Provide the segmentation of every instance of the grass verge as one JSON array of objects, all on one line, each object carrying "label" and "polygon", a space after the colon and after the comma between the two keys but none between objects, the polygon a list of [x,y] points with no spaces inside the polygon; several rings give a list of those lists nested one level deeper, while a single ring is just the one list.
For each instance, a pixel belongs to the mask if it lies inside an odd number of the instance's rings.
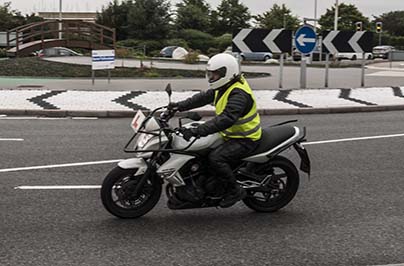
[{"label": "grass verge", "polygon": [[[52,62],[40,59],[36,57],[30,57],[26,58],[14,58],[0,62],[0,76],[38,77],[57,78],[87,78],[91,77],[91,66]],[[134,68],[118,67],[111,71],[111,76],[114,78],[205,78],[205,72],[198,70],[161,69],[153,68]],[[268,73],[256,73],[248,72],[244,74],[249,78],[256,77],[266,77],[271,75]],[[100,70],[95,73],[99,77],[104,76],[105,78],[108,74],[106,70]]]}]

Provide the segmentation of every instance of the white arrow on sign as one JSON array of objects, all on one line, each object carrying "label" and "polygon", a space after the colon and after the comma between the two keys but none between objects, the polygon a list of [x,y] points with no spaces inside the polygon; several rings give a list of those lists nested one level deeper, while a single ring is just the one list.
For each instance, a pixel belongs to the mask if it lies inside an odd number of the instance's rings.
[{"label": "white arrow on sign", "polygon": [[263,39],[263,43],[269,48],[272,53],[282,53],[282,49],[281,51],[277,45],[276,45],[274,41],[283,30],[281,29],[274,29]]},{"label": "white arrow on sign", "polygon": [[297,39],[297,43],[298,42],[300,46],[306,46],[306,43],[315,43],[316,41],[316,39],[314,38],[305,38],[306,36],[305,34],[301,34]]},{"label": "white arrow on sign", "polygon": [[233,42],[234,42],[241,52],[251,52],[250,48],[244,43],[244,40],[249,34],[252,30],[253,29],[241,29],[239,33],[233,38]]},{"label": "white arrow on sign", "polygon": [[337,54],[338,52],[338,51],[335,46],[334,46],[332,42],[337,35],[338,35],[339,31],[330,31],[328,35],[324,38],[323,43],[324,46],[328,49],[331,54]]},{"label": "white arrow on sign", "polygon": [[354,34],[348,42],[353,49],[356,53],[361,53],[365,52],[363,50],[358,43],[358,42],[364,34],[366,32],[362,31],[359,31]]}]

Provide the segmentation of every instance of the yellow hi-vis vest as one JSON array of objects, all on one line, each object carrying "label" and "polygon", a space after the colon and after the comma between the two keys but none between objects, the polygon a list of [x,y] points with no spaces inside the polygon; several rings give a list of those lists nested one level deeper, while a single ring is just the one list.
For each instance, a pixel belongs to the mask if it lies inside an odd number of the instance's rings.
[{"label": "yellow hi-vis vest", "polygon": [[241,82],[236,82],[230,87],[226,91],[218,100],[218,90],[215,91],[215,104],[216,112],[215,110],[216,115],[220,115],[224,111],[228,101],[228,98],[232,91],[236,88],[240,89],[247,93],[252,97],[253,101],[253,105],[250,111],[244,116],[239,118],[234,125],[227,129],[220,132],[220,133],[225,139],[232,138],[249,138],[255,141],[259,140],[262,134],[262,130],[260,124],[260,117],[257,111],[256,102],[255,98],[250,87],[245,79],[241,76]]}]

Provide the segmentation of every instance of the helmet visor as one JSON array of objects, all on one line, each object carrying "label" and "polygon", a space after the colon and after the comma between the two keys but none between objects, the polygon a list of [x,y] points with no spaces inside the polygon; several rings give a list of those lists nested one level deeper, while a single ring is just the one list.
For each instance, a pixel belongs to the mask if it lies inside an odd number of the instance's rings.
[{"label": "helmet visor", "polygon": [[211,83],[216,81],[224,77],[225,77],[226,73],[226,67],[223,67],[213,71],[209,70],[206,71],[206,76],[209,82]]}]

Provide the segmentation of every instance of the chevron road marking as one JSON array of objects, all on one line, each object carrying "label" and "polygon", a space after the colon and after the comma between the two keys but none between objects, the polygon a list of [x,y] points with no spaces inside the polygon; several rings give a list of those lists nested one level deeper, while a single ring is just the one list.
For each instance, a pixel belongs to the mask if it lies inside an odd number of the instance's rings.
[{"label": "chevron road marking", "polygon": [[356,53],[363,53],[363,50],[358,43],[358,42],[364,34],[366,32],[362,31],[360,32],[356,32],[351,38],[348,42]]},{"label": "chevron road marking", "polygon": [[329,50],[329,53],[333,54],[337,54],[338,52],[338,51],[332,42],[337,35],[338,35],[339,31],[331,31],[326,37],[323,41],[323,45]]},{"label": "chevron road marking", "polygon": [[241,29],[239,33],[233,38],[233,43],[238,47],[241,52],[251,52],[250,48],[245,44],[244,40],[249,34],[252,30],[253,29]]},{"label": "chevron road marking", "polygon": [[282,29],[274,29],[264,38],[263,43],[269,48],[272,53],[282,53],[282,49],[281,51],[277,45],[276,45],[274,41],[277,37],[282,31]]}]

